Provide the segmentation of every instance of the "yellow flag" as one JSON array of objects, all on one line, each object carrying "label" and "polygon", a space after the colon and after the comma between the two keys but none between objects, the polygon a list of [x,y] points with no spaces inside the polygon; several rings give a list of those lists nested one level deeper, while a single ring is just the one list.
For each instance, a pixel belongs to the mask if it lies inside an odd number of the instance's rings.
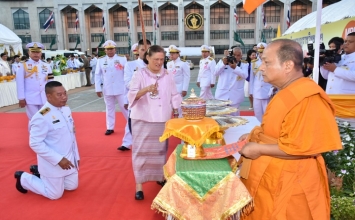
[{"label": "yellow flag", "polygon": [[280,24],[278,24],[277,37],[276,35],[277,38],[281,37],[281,33]]}]

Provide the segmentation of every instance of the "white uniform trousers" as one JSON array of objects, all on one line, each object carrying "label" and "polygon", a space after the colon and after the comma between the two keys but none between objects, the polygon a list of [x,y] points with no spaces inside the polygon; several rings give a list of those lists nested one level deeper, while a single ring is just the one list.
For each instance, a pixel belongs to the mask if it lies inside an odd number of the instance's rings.
[{"label": "white uniform trousers", "polygon": [[92,70],[91,73],[91,83],[94,84],[95,82],[95,70]]},{"label": "white uniform trousers", "polygon": [[207,87],[201,87],[200,96],[202,98],[206,100],[211,99],[213,99],[214,98],[212,94],[212,91],[210,86],[205,86]]},{"label": "white uniform trousers", "polygon": [[31,191],[37,194],[39,194],[52,200],[58,199],[62,197],[64,190],[73,190],[77,189],[78,185],[78,172],[76,171],[68,176],[62,177],[46,177],[42,175],[40,179],[37,176],[24,172],[21,177],[21,184],[23,188]]},{"label": "white uniform trousers", "polygon": [[235,116],[240,116],[240,112],[239,107],[240,107],[240,103],[237,104],[234,104],[229,106],[239,109],[237,110],[239,111],[231,113],[230,115]]},{"label": "white uniform trousers", "polygon": [[270,100],[271,99],[258,99],[254,98],[253,101],[254,112],[256,117],[259,121],[260,122],[262,122],[262,118],[265,112],[267,106]]},{"label": "white uniform trousers", "polygon": [[42,105],[32,105],[26,104],[25,109],[26,109],[26,113],[30,121],[32,118],[35,114],[36,113],[44,106]]},{"label": "white uniform trousers", "polygon": [[115,124],[115,105],[117,100],[120,109],[122,113],[126,120],[125,131],[125,133],[122,142],[122,146],[128,147],[129,149],[132,144],[132,138],[131,134],[129,130],[128,119],[128,112],[129,111],[124,108],[125,100],[125,95],[121,94],[123,95],[104,95],[104,100],[106,104],[106,119],[107,129],[110,130],[114,130]]}]

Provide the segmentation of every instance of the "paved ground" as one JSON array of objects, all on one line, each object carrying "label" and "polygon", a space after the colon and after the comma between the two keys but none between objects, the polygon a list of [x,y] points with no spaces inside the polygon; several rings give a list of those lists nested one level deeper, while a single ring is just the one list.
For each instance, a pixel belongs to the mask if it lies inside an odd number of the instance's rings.
[{"label": "paved ground", "polygon": [[[71,108],[73,112],[105,112],[105,106],[103,98],[98,98],[95,92],[94,86],[90,87],[83,87],[68,91],[69,97],[68,104]],[[200,94],[200,90],[196,85],[197,78],[198,72],[198,68],[193,69],[195,70],[191,70],[191,77],[190,79],[189,92],[193,87],[196,92],[196,94]],[[8,106],[0,108],[0,112],[25,112],[24,107],[23,109],[19,108],[17,104],[16,105]],[[241,105],[240,110],[249,110],[249,101],[246,97],[244,101]],[[212,92],[215,93],[215,87]],[[117,106],[117,112],[119,109]]]}]

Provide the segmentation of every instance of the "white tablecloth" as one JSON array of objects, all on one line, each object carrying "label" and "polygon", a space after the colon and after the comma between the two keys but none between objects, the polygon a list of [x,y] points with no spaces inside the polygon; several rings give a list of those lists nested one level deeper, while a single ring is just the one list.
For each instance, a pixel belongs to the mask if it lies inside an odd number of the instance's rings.
[{"label": "white tablecloth", "polygon": [[[238,141],[240,136],[246,133],[249,133],[255,126],[259,126],[260,124],[260,123],[256,117],[252,116],[240,116],[243,118],[247,119],[248,121],[249,122],[244,125],[234,127],[227,129],[224,135],[224,137],[226,144],[228,144],[233,143]],[[240,154],[239,153],[232,155],[238,160],[240,156]]]},{"label": "white tablecloth", "polygon": [[[16,81],[11,81],[13,82],[6,82],[0,83],[0,107],[12,105],[18,103],[16,85]],[[77,72],[79,73],[74,73],[65,75],[57,76],[54,77],[54,80],[62,83],[64,87],[67,91],[72,89],[86,85],[86,77],[84,72]]]},{"label": "white tablecloth", "polygon": [[11,105],[18,103],[16,86],[16,82],[14,81],[10,81],[12,82],[4,82],[0,83],[0,107]]}]

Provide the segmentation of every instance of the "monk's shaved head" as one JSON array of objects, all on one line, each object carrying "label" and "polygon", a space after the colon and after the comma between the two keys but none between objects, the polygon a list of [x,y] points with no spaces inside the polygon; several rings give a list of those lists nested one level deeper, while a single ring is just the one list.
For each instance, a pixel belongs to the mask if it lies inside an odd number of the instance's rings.
[{"label": "monk's shaved head", "polygon": [[302,70],[303,58],[303,51],[300,45],[300,44],[295,41],[288,39],[279,39],[271,42],[268,46],[269,46],[273,45],[278,46],[277,53],[276,52],[280,64],[282,64],[287,61],[291,61],[294,63],[294,67],[296,71]]}]

